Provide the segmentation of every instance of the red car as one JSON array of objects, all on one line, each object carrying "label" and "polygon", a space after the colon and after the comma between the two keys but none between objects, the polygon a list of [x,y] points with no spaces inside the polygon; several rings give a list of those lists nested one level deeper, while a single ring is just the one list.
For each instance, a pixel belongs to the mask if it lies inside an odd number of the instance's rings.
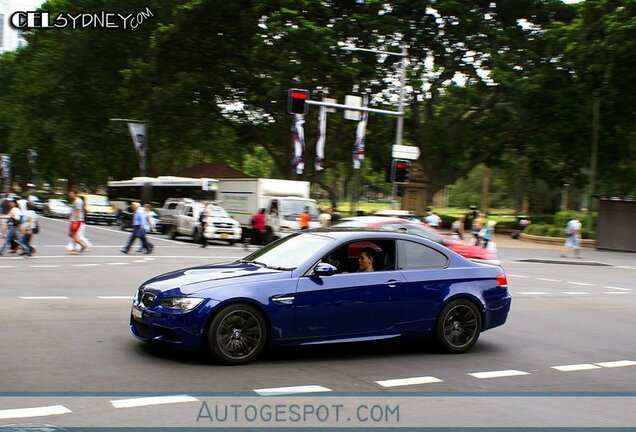
[{"label": "red car", "polygon": [[359,216],[340,219],[334,226],[345,228],[347,227],[379,229],[394,231],[403,231],[429,239],[443,245],[466,258],[499,264],[496,251],[455,240],[447,236],[419,221],[414,221],[402,218],[377,216]]}]

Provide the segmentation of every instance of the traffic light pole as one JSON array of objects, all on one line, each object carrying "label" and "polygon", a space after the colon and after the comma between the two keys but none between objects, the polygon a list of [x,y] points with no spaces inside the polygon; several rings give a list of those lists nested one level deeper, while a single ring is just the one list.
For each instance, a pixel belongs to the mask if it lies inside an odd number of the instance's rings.
[{"label": "traffic light pole", "polygon": [[[406,80],[407,50],[406,46],[402,43],[401,48],[401,54],[400,85],[400,91],[398,105],[398,111],[403,113],[404,109],[405,88]],[[397,145],[401,145],[403,134],[403,123],[404,119],[401,115],[397,120],[395,144]],[[397,183],[393,182],[392,185],[392,194],[391,207],[395,209],[397,206],[398,199],[397,194]]]}]

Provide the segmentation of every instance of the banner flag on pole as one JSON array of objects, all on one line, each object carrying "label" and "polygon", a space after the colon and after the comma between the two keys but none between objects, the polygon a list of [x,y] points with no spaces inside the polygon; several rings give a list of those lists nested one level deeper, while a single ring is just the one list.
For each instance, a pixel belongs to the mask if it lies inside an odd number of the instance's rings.
[{"label": "banner flag on pole", "polygon": [[[365,148],[365,137],[366,129],[368,118],[368,112],[362,112],[361,118],[358,124],[356,132],[356,139],[354,143],[352,155],[353,169],[360,169],[362,160],[364,160]],[[364,94],[362,106],[365,107],[368,105],[368,96]]]},{"label": "banner flag on pole", "polygon": [[1,163],[0,167],[2,168],[2,177],[6,179],[10,179],[11,175],[11,158],[9,155],[3,154],[1,159]]},{"label": "banner flag on pole", "polygon": [[134,146],[138,154],[142,158],[144,158],[146,154],[147,132],[147,127],[146,123],[138,123],[128,122],[129,131],[130,131]]},{"label": "banner flag on pole", "polygon": [[303,174],[304,168],[304,162],[303,155],[305,144],[303,124],[304,124],[304,115],[295,115],[294,121],[292,125],[292,136],[294,143],[294,149],[295,155],[293,164],[298,175]]},{"label": "banner flag on pole", "polygon": [[327,111],[326,107],[320,107],[319,113],[318,130],[318,137],[316,145],[316,151],[315,170],[318,171],[324,170],[324,150],[326,138]]}]

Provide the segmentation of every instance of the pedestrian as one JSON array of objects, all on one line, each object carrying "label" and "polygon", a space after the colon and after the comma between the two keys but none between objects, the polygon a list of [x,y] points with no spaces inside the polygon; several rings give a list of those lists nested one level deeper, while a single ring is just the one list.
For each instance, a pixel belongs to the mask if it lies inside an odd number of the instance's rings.
[{"label": "pedestrian", "polygon": [[210,211],[209,210],[209,204],[205,204],[204,208],[202,210],[199,215],[199,218],[201,233],[200,239],[201,247],[204,248],[207,246],[207,239],[205,235],[205,232],[208,225],[208,220]]},{"label": "pedestrian", "polygon": [[323,228],[328,228],[331,224],[331,210],[332,209],[329,208],[325,209],[319,214],[318,218],[320,223]]},{"label": "pedestrian", "polygon": [[311,216],[309,212],[309,206],[306,206],[304,212],[299,215],[299,226],[301,230],[304,230],[309,229],[310,225],[310,220]]},{"label": "pedestrian", "polygon": [[7,236],[3,245],[0,251],[0,256],[4,254],[4,251],[8,246],[11,250],[14,240],[18,241],[22,250],[21,256],[22,255],[29,257],[31,256],[31,250],[29,246],[25,241],[22,229],[22,225],[24,220],[24,217],[22,213],[19,209],[15,200],[11,200],[8,205],[9,210],[7,214],[8,218],[7,223],[8,224],[7,229],[8,229]]},{"label": "pedestrian", "polygon": [[441,227],[442,221],[440,217],[433,210],[430,215],[425,218],[425,222],[430,226],[433,228],[438,229]]},{"label": "pedestrian", "polygon": [[154,246],[148,243],[146,236],[146,231],[144,228],[144,219],[147,220],[145,212],[139,203],[135,202],[132,204],[133,218],[132,226],[133,230],[126,245],[120,251],[123,253],[128,254],[131,247],[136,238],[142,242],[142,248],[146,250],[146,254],[152,253]]},{"label": "pedestrian", "polygon": [[252,233],[251,242],[256,245],[260,245],[264,242],[266,233],[266,225],[265,208],[261,208],[259,212],[254,215],[252,219]]},{"label": "pedestrian", "polygon": [[471,205],[470,207],[469,205],[469,210],[464,216],[464,231],[468,233],[472,233],[472,227],[473,221],[477,218],[478,214],[476,205]]},{"label": "pedestrian", "polygon": [[[151,252],[154,248],[154,244],[150,243],[148,239],[148,234],[156,232],[156,221],[152,214],[152,209],[150,204],[147,203],[143,205],[142,219],[141,217],[142,227],[144,231],[147,244],[150,248]],[[137,252],[143,252],[143,242],[138,249]]]},{"label": "pedestrian", "polygon": [[480,235],[482,242],[483,240],[483,245],[482,245],[484,249],[488,248],[489,243],[492,241],[492,234],[494,233],[495,229],[496,221],[492,220],[489,220],[480,231]]},{"label": "pedestrian", "polygon": [[68,194],[72,209],[71,216],[71,224],[75,221],[81,221],[74,224],[77,229],[75,233],[75,237],[78,241],[74,241],[72,236],[66,247],[69,253],[86,252],[90,251],[92,244],[85,236],[85,217],[84,202],[77,194],[77,190],[71,189]]},{"label": "pedestrian", "polygon": [[336,224],[337,222],[341,217],[340,213],[339,212],[338,207],[334,205],[331,209],[331,224],[332,226]]},{"label": "pedestrian", "polygon": [[461,216],[456,218],[456,220],[452,223],[451,228],[451,237],[457,240],[463,240],[464,228],[464,218],[465,217]]},{"label": "pedestrian", "polygon": [[34,235],[39,232],[38,219],[37,213],[34,210],[33,204],[29,201],[27,205],[27,210],[25,220],[23,224],[23,230],[25,242],[29,247],[32,255],[36,250],[32,245]]},{"label": "pedestrian", "polygon": [[475,239],[475,246],[479,246],[481,243],[481,231],[484,227],[485,215],[482,213],[480,213],[472,220],[471,231]]},{"label": "pedestrian", "polygon": [[567,253],[569,249],[573,249],[574,257],[577,258],[581,258],[580,247],[581,233],[582,225],[580,221],[580,216],[576,216],[566,223],[565,232],[565,241],[560,256],[564,258],[567,257]]}]

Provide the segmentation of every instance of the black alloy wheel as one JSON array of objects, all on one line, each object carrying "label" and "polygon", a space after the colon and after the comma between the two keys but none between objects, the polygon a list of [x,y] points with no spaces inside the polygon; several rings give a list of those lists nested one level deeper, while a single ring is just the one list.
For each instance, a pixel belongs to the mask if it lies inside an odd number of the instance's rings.
[{"label": "black alloy wheel", "polygon": [[255,359],[261,352],[265,345],[267,334],[266,324],[260,312],[253,307],[245,304],[235,304],[222,309],[212,320],[208,334],[208,345],[214,356],[219,362],[229,365],[239,365],[247,363]]},{"label": "black alloy wheel", "polygon": [[463,353],[468,351],[477,341],[481,332],[482,320],[480,312],[474,303],[466,299],[460,299],[449,302],[442,310],[438,318],[436,328],[436,337],[441,346],[444,351],[452,353]]}]

